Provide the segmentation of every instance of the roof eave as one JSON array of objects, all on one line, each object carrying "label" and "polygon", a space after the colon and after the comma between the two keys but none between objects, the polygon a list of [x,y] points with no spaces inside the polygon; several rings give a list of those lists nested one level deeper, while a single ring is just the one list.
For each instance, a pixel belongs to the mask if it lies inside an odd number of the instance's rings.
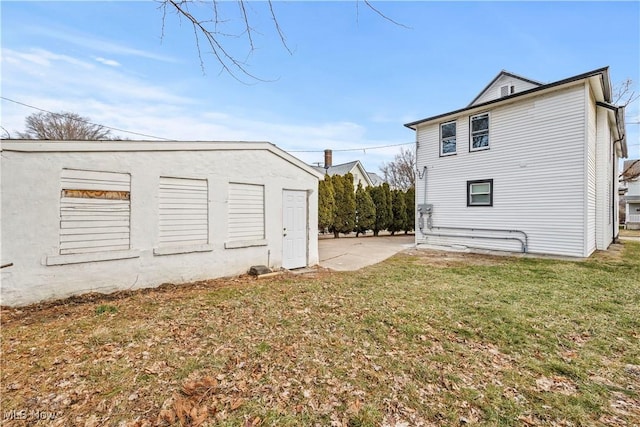
[{"label": "roof eave", "polygon": [[604,86],[605,100],[610,99],[610,88],[608,74],[608,67],[604,67],[595,70],[544,85],[521,92],[485,102],[480,104],[465,107],[460,109],[404,124],[405,127],[416,130],[418,125],[445,117],[462,113],[469,110],[480,109],[491,105],[503,103],[538,92],[569,84],[595,76],[599,74],[603,76],[602,80]]},{"label": "roof eave", "polygon": [[4,151],[41,153],[48,152],[105,152],[150,151],[225,151],[248,150],[266,150],[319,179],[323,179],[323,175],[296,157],[278,147],[273,143],[261,141],[257,142],[237,141],[77,141],[23,140],[1,140],[0,145],[0,151]]}]

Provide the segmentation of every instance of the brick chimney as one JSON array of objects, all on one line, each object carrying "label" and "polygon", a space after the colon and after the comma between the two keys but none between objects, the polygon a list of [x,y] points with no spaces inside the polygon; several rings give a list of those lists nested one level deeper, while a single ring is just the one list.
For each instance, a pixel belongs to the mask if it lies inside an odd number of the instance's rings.
[{"label": "brick chimney", "polygon": [[332,150],[330,149],[325,149],[324,152],[324,168],[327,169],[331,167],[332,165]]}]

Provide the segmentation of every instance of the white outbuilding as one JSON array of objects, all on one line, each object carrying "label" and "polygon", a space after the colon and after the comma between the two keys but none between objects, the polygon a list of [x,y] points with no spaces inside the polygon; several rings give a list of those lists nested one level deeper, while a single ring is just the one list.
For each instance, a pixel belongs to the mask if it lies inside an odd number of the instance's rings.
[{"label": "white outbuilding", "polygon": [[178,283],[243,274],[253,265],[266,265],[274,269],[293,269],[317,264],[319,260],[317,239],[318,183],[322,175],[295,157],[267,142],[35,141],[10,141],[1,143],[1,305],[17,306],[89,292],[107,292],[156,286],[169,282]]}]

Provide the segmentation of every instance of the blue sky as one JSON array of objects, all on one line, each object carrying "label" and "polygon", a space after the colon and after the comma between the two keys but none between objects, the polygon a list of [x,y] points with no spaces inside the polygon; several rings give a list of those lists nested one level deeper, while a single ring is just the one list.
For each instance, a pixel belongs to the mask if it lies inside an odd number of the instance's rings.
[{"label": "blue sky", "polygon": [[[268,140],[309,163],[322,161],[324,148],[334,149],[334,164],[360,159],[368,170],[377,172],[381,163],[392,160],[402,144],[414,142],[414,135],[403,123],[464,107],[503,69],[543,82],[554,81],[609,65],[613,84],[630,77],[640,90],[640,2],[374,2],[375,7],[408,28],[394,24],[376,14],[360,0],[332,2],[276,1],[273,6],[291,53],[281,44],[265,2],[249,2],[248,15],[255,32],[252,52],[245,37],[221,39],[236,57],[246,62],[248,71],[264,80],[244,84],[221,72],[220,68],[203,47],[204,73],[201,67],[191,27],[170,13],[165,17],[163,38],[163,14],[156,1],[70,2],[1,1],[2,96],[47,110],[76,112],[104,125],[165,138],[184,140]],[[2,127],[13,135],[24,128],[24,117],[36,111],[2,99],[0,114]],[[229,19],[219,29],[239,33],[239,8],[235,2],[221,2],[219,12]],[[630,157],[640,158],[639,124],[627,124]],[[627,111],[628,122],[640,122],[638,100]],[[133,140],[141,137],[115,132]]]}]

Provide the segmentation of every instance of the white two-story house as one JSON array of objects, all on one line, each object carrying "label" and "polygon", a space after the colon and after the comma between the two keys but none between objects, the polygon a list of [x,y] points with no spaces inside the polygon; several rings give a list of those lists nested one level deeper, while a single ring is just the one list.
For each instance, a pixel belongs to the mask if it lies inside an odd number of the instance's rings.
[{"label": "white two-story house", "polygon": [[637,230],[640,229],[640,159],[636,159],[634,160],[628,160],[624,162],[622,175],[621,178],[626,187],[625,206],[626,217],[625,222],[625,228]]},{"label": "white two-story house", "polygon": [[405,124],[416,133],[417,178],[416,183],[416,244],[462,248],[471,248],[586,257],[598,249],[606,249],[618,235],[617,159],[627,156],[623,108],[611,104],[612,98],[608,67],[545,84],[504,71],[500,72],[467,107]]}]

